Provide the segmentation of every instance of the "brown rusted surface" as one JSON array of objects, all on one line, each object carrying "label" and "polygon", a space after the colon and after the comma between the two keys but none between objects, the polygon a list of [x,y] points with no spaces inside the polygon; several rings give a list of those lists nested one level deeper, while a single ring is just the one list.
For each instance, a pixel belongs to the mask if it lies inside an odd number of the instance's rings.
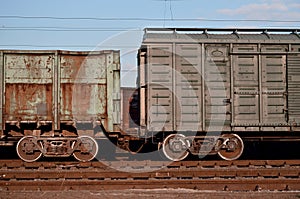
[{"label": "brown rusted surface", "polygon": [[50,54],[37,54],[37,55],[30,53],[24,54],[4,53],[5,88],[5,102],[4,119],[10,121],[27,121],[48,120],[52,120],[52,82],[54,62],[54,57]]},{"label": "brown rusted surface", "polygon": [[19,83],[17,84],[6,84],[5,107],[5,119],[9,121],[33,121],[42,120],[47,121],[52,120],[52,84],[23,84]]},{"label": "brown rusted surface", "polygon": [[57,130],[64,132],[71,129],[63,127],[62,123],[66,123],[75,127],[77,123],[88,123],[91,128],[85,130],[93,130],[96,124],[102,123],[108,132],[113,131],[115,126],[119,126],[120,108],[120,78],[119,74],[120,68],[119,51],[111,51],[80,52],[66,51],[20,51],[16,50],[8,51],[1,51],[1,59],[3,62],[1,69],[3,73],[3,86],[1,83],[1,91],[5,93],[4,100],[0,101],[5,110],[1,110],[1,118],[3,118],[3,122],[16,127],[10,127],[10,134],[13,134],[15,129],[19,132],[25,132],[30,135],[35,129],[27,129],[19,124],[36,123],[36,130],[42,125],[48,124],[52,127],[52,131]]},{"label": "brown rusted surface", "polygon": [[224,191],[224,190],[237,191],[262,191],[260,190],[269,191],[284,191],[287,187],[291,190],[296,191],[300,188],[298,180],[290,179],[291,180],[270,179],[260,180],[258,179],[241,181],[226,179],[187,180],[183,179],[165,180],[167,179],[157,180],[123,180],[125,179],[117,180],[114,179],[110,181],[104,180],[68,180],[61,179],[53,181],[32,181],[28,180],[20,181],[15,181],[3,183],[0,182],[1,186],[8,191],[26,190],[29,191],[38,190],[42,191],[57,190],[92,190],[96,191],[105,189],[106,190],[113,190],[136,189],[176,189],[183,188],[199,190]]},{"label": "brown rusted surface", "polygon": [[82,198],[97,199],[101,198],[118,199],[141,199],[139,198],[148,199],[161,198],[165,199],[184,198],[190,198],[197,199],[201,198],[205,199],[209,198],[212,199],[229,198],[233,199],[248,198],[270,198],[274,199],[291,198],[299,198],[300,193],[292,191],[291,192],[285,191],[284,192],[280,191],[240,191],[236,192],[228,191],[212,191],[198,190],[193,188],[191,189],[177,189],[169,188],[147,189],[129,189],[121,190],[117,189],[113,190],[102,190],[103,186],[100,190],[91,190],[73,190],[73,187],[69,187],[69,189],[61,190],[43,191],[39,190],[25,191],[2,191],[0,194],[1,197],[14,199],[17,198],[29,198],[33,199],[48,198],[55,198],[59,197],[60,199],[77,198]]},{"label": "brown rusted surface", "polygon": [[[108,132],[110,130],[108,126],[113,122],[109,120],[109,114],[113,114],[109,110],[113,109],[113,100],[108,96],[115,92],[118,92],[119,88],[110,87],[109,84],[114,84],[114,81],[119,82],[119,76],[114,76],[115,79],[109,79],[109,74],[114,73],[110,67],[111,62],[108,59],[109,53],[90,54],[86,53],[77,53],[71,54],[65,53],[60,56],[60,67],[61,72],[60,85],[61,92],[60,119],[63,122],[72,122],[87,123],[102,122]],[[118,89],[118,90],[111,90],[111,88]]]},{"label": "brown rusted surface", "polygon": [[[133,161],[114,161],[109,164],[106,162],[88,162],[84,163],[70,162],[44,162],[24,163],[20,161],[10,160],[12,161],[0,161],[0,186],[6,191],[29,190],[38,190],[42,191],[51,190],[98,190],[105,189],[109,190],[138,189],[145,189],[170,188],[174,189],[183,188],[198,190],[227,191],[300,191],[299,170],[300,161],[291,161],[292,165],[286,163],[280,166],[279,161],[265,161],[263,165],[255,166],[249,161],[246,167],[239,168],[237,165],[246,165],[244,161],[234,161],[233,164],[223,164],[224,161],[204,161],[204,163],[211,162],[212,168],[202,167],[209,164],[201,164],[195,165],[195,162],[182,162],[182,164],[175,164],[168,166],[168,162],[146,161],[137,162]],[[152,171],[146,170],[153,167],[158,167]]]},{"label": "brown rusted surface", "polygon": [[104,117],[107,116],[107,111],[106,107],[107,103],[105,96],[106,96],[106,85],[100,85],[78,84],[73,84],[67,83],[65,84],[61,84],[62,95],[61,104],[61,120],[64,121],[74,120],[78,121],[90,121],[100,116]]}]

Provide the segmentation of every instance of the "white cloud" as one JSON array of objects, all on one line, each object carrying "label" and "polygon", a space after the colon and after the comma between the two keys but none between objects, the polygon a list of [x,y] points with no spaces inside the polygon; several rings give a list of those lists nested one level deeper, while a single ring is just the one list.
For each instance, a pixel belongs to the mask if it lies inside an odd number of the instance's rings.
[{"label": "white cloud", "polygon": [[257,12],[274,11],[287,11],[288,9],[286,5],[279,3],[272,4],[264,3],[262,4],[252,4],[244,5],[238,8],[234,9],[222,9],[218,11],[219,13],[227,15],[232,15],[230,16],[237,15],[248,15],[254,13],[252,12],[259,13]]},{"label": "white cloud", "polygon": [[255,3],[239,6],[241,7],[235,8],[231,8],[221,9],[217,11],[219,13],[226,16],[234,17],[238,17],[242,19],[263,19],[268,20],[266,19],[273,20],[299,20],[300,16],[299,7],[300,9],[300,4],[298,3],[284,2],[281,0],[266,0],[260,3]]}]

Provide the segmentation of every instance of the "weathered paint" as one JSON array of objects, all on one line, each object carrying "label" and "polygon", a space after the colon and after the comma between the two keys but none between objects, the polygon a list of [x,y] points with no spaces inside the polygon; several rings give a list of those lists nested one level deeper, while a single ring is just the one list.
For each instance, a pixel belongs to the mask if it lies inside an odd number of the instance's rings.
[{"label": "weathered paint", "polygon": [[10,53],[8,54],[4,53],[5,80],[5,83],[17,84],[20,83],[32,83],[41,84],[52,83],[53,55],[49,54],[39,54],[38,56],[33,54],[16,54]]},{"label": "weathered paint", "polygon": [[107,118],[107,103],[106,98],[107,94],[106,70],[106,53],[101,55],[93,55],[89,56],[83,55],[61,55],[60,59],[61,77],[60,81],[61,89],[61,104],[60,109],[61,115],[60,120],[65,121],[71,120],[78,121],[84,121],[101,120],[101,118]]},{"label": "weathered paint", "polygon": [[[194,131],[283,131],[300,130],[299,70],[300,38],[298,33],[292,30],[269,30],[276,32],[283,31],[275,34],[256,29],[233,30],[221,29],[150,29],[145,30],[144,40],[138,55],[139,67],[139,82],[141,89],[141,128],[150,131],[191,131],[192,122],[198,122],[198,127]],[[228,31],[228,33],[211,34],[207,31]],[[189,95],[188,90],[194,90],[194,95]],[[247,31],[257,33],[251,35]],[[193,102],[192,97],[198,98]],[[181,129],[177,128],[181,123]],[[185,125],[186,120],[190,123]],[[192,104],[197,104],[192,108]]]},{"label": "weathered paint", "polygon": [[1,63],[1,96],[5,96],[0,101],[4,110],[0,109],[1,121],[0,119],[1,130],[4,125],[1,125],[3,118],[3,123],[10,123],[45,122],[52,123],[52,130],[59,130],[62,123],[74,124],[79,123],[102,123],[108,132],[115,131],[119,125],[120,119],[119,109],[120,103],[120,75],[119,77],[120,68],[119,51],[113,51],[80,52],[62,51],[1,51],[1,55],[0,59]]},{"label": "weathered paint", "polygon": [[5,120],[12,121],[36,121],[40,120],[45,121],[52,121],[52,91],[51,84],[23,84],[19,83],[17,84],[6,84],[5,105]]},{"label": "weathered paint", "polygon": [[17,52],[13,53],[4,53],[3,54],[4,59],[5,77],[5,100],[4,121],[16,121],[20,122],[25,121],[48,121],[52,119],[52,95],[53,61],[53,54],[42,54],[36,55],[31,53],[21,54]]}]

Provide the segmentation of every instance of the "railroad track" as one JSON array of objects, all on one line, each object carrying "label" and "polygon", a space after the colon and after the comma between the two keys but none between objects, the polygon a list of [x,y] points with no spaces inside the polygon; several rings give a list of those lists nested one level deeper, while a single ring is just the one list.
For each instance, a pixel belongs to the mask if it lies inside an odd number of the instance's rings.
[{"label": "railroad track", "polygon": [[40,162],[28,163],[17,160],[0,160],[0,186],[3,191],[22,190],[100,190],[116,189],[173,188],[186,188],[198,190],[212,190],[219,191],[223,190],[238,191],[256,191],[263,190],[296,191],[300,190],[300,160],[258,160],[218,161],[190,161],[176,162],[146,161],[113,161],[91,162]]}]

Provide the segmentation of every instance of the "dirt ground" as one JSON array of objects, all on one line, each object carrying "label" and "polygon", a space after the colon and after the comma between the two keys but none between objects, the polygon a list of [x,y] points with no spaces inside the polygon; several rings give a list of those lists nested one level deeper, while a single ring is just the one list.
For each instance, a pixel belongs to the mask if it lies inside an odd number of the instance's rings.
[{"label": "dirt ground", "polygon": [[191,198],[195,199],[199,198],[204,199],[204,198],[213,199],[225,198],[224,199],[230,198],[234,199],[247,198],[279,199],[292,198],[300,198],[300,191],[293,191],[285,192],[271,191],[249,192],[241,192],[219,191],[202,191],[186,189],[135,189],[131,190],[113,190],[91,191],[36,191],[32,192],[28,191],[4,191],[0,192],[0,198],[6,199],[16,199],[20,198],[24,199],[52,199],[56,198],[63,199],[75,199],[79,198],[92,199],[133,199],[148,199],[161,198],[165,199],[178,198],[184,198],[186,199]]}]

